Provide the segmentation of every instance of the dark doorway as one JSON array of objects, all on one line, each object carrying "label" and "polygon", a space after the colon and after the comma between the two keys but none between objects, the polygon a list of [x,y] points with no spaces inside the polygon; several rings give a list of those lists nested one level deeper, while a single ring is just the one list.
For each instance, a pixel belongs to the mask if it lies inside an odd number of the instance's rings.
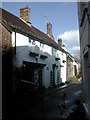
[{"label": "dark doorway", "polygon": [[23,74],[23,79],[31,82],[34,82],[34,68],[29,65],[24,65]]},{"label": "dark doorway", "polygon": [[74,71],[76,77],[77,75],[77,68],[75,64],[74,66]]},{"label": "dark doorway", "polygon": [[39,86],[42,87],[42,69],[40,69],[39,72]]},{"label": "dark doorway", "polygon": [[56,64],[53,64],[53,87],[55,84],[55,70]]},{"label": "dark doorway", "polygon": [[[35,63],[29,62],[24,61],[23,63],[24,69],[23,73],[24,75],[24,79],[29,81],[30,82],[31,82],[35,84],[39,87],[43,86],[42,85],[42,70],[45,65],[46,67],[46,64]],[[36,72],[35,73],[35,71],[36,71]]]}]

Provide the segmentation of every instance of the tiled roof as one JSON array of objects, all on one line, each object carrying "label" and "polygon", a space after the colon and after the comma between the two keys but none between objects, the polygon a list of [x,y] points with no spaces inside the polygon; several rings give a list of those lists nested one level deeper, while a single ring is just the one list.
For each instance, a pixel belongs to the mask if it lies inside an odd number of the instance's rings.
[{"label": "tiled roof", "polygon": [[26,23],[18,17],[10,13],[2,8],[0,8],[0,20],[2,17],[2,21],[4,21],[8,23],[8,25],[12,26],[13,29],[14,27],[19,30],[24,31],[22,32],[27,33],[37,38],[38,40],[41,39],[41,43],[42,42],[54,47],[55,48],[60,50],[61,51],[65,52],[65,50],[60,47],[53,39],[43,32],[39,30],[33,26],[32,25],[30,26],[26,24],[28,23]]}]

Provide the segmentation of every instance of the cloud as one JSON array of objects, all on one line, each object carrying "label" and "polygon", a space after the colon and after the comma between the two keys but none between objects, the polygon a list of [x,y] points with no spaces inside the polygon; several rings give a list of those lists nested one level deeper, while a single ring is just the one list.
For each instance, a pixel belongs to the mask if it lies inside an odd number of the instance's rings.
[{"label": "cloud", "polygon": [[66,47],[69,53],[70,52],[72,54],[78,49],[79,50],[80,49],[79,44],[79,30],[70,30],[72,31],[67,31],[62,34],[61,34],[57,37],[62,39],[62,43],[65,44]]},{"label": "cloud", "polygon": [[73,51],[80,50],[80,46],[75,46],[71,48]]},{"label": "cloud", "polygon": [[79,56],[80,54],[80,46],[75,46],[71,48],[71,51],[73,51],[72,54],[72,56]]}]

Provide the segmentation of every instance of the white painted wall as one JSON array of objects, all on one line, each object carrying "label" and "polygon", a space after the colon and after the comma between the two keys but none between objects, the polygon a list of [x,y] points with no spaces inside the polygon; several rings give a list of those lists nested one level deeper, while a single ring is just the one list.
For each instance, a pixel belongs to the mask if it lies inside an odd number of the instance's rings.
[{"label": "white painted wall", "polygon": [[[42,73],[42,78],[43,78],[42,82],[43,86],[47,87],[46,88],[50,87],[50,71],[53,71],[53,64],[55,64],[59,67],[55,68],[55,84],[56,86],[58,81],[57,76],[58,72],[60,77],[61,78],[62,76],[62,82],[65,82],[66,80],[66,63],[65,63],[63,68],[60,67],[60,64],[64,64],[62,62],[62,60],[66,60],[66,56],[64,52],[62,56],[62,52],[58,50],[53,49],[52,48],[52,47],[45,44],[41,44],[41,43],[37,41],[33,41],[33,40],[21,34],[17,33],[16,34],[16,54],[13,59],[14,63],[15,66],[20,67],[23,65],[23,61],[33,62],[34,63],[36,62],[35,57],[32,57],[28,54],[31,52],[29,51],[34,52],[39,54],[39,56],[37,56],[38,60],[38,63],[46,64],[46,67],[43,68]],[[14,48],[15,44],[15,34],[13,31],[12,36],[12,45]],[[40,56],[40,55],[45,55],[49,58],[45,59],[41,59]],[[56,57],[60,57],[60,60],[56,61],[55,58]],[[59,80],[59,84],[61,83],[61,79],[60,79]],[[54,50],[54,52],[52,51]]]},{"label": "white painted wall", "polygon": [[58,50],[58,52],[57,52],[60,58],[61,71],[61,76],[62,82],[64,82],[65,84],[66,80],[66,63],[67,62],[63,63],[63,60],[67,61],[66,58],[66,53],[64,53]]},{"label": "white painted wall", "polygon": [[66,61],[66,54],[64,53],[62,53],[62,57],[61,64],[63,66],[65,66],[61,68],[61,72],[62,82],[66,82],[66,62],[64,64],[63,61],[64,59]]}]

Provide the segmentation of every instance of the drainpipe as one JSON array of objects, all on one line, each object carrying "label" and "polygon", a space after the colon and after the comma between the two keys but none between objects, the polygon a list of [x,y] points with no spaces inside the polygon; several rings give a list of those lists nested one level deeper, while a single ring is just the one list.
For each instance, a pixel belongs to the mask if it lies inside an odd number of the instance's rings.
[{"label": "drainpipe", "polygon": [[15,56],[16,54],[16,29],[15,31]]}]

